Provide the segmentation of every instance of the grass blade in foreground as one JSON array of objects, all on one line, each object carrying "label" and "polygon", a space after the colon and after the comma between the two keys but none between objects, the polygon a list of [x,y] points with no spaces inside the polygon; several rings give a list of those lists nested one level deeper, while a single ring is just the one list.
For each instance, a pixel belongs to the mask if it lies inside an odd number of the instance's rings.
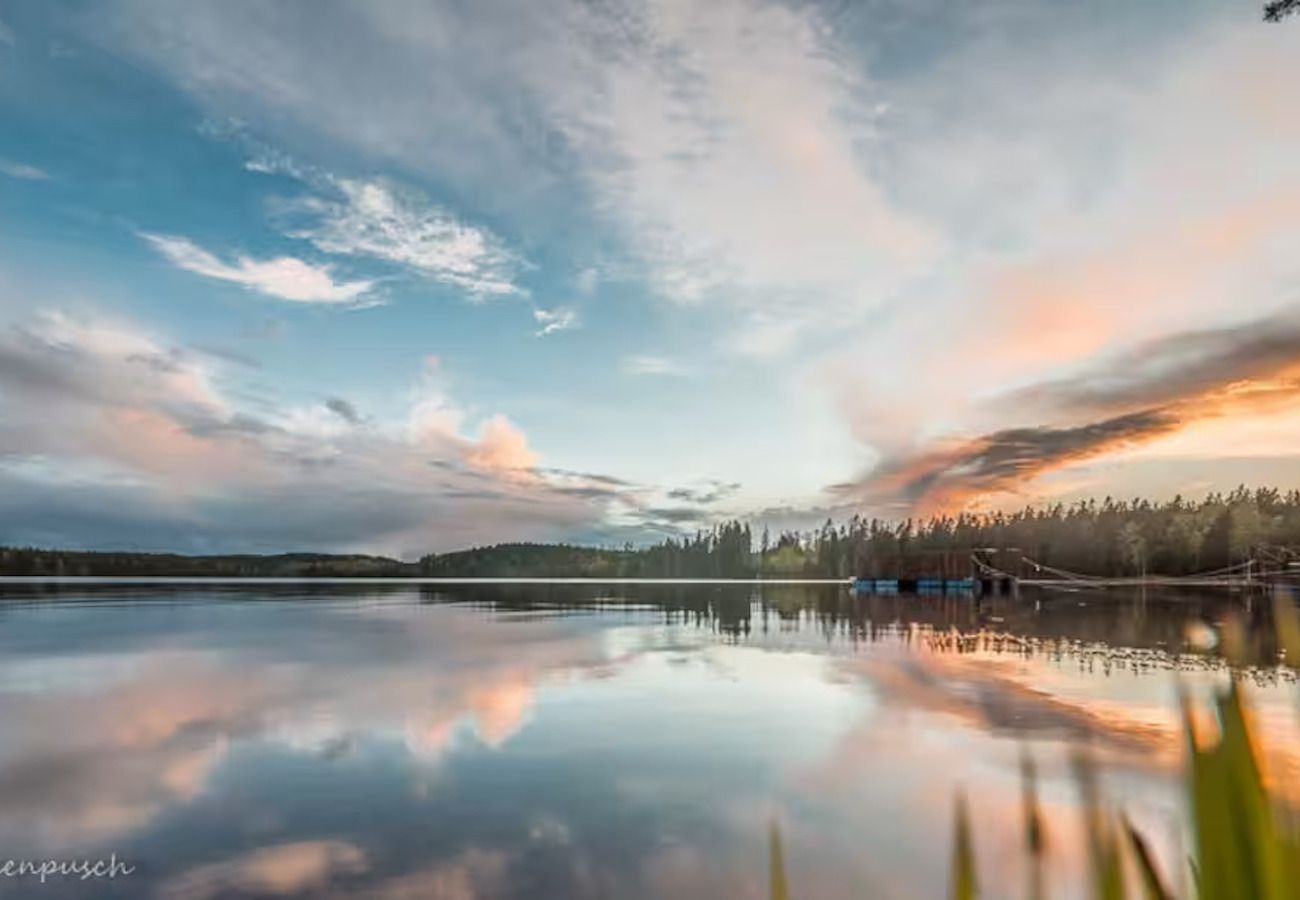
[{"label": "grass blade in foreground", "polygon": [[974,900],[978,895],[978,883],[966,801],[964,793],[959,793],[956,802],[956,817],[952,871],[951,897],[955,900]]},{"label": "grass blade in foreground", "polygon": [[783,856],[782,845],[779,828],[774,820],[770,827],[769,853],[770,859],[770,892],[771,900],[789,900],[789,894]]}]

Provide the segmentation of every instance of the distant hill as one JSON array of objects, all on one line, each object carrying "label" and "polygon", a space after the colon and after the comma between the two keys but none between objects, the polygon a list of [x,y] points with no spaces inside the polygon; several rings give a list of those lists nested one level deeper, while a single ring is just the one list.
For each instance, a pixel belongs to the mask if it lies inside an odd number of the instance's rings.
[{"label": "distant hill", "polygon": [[1,548],[0,553],[0,576],[65,576],[278,577],[325,577],[398,576],[419,574],[416,566],[386,557],[305,553],[270,555],[211,555],[195,556],[161,553],[64,551],[28,548]]},{"label": "distant hill", "polygon": [[638,577],[643,569],[642,560],[645,553],[630,549],[614,550],[563,544],[509,543],[423,557],[418,565],[419,574],[428,577],[550,577],[555,578],[578,577],[605,578]]}]

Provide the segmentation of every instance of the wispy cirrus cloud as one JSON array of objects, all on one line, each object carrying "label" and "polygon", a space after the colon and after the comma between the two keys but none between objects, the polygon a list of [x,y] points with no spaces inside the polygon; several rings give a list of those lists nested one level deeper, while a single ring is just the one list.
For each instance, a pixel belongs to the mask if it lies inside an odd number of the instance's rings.
[{"label": "wispy cirrus cloud", "polygon": [[[708,5],[661,0],[646,4],[508,4],[509,13],[486,14],[480,7],[370,8],[341,17],[290,4],[256,12],[210,3],[180,11],[151,0],[127,0],[104,23],[103,34],[168,72],[210,106],[265,125],[276,134],[306,130],[425,174],[544,229],[557,216],[608,232],[622,243],[627,264],[641,271],[655,293],[673,302],[732,312],[729,347],[749,354],[780,355],[813,334],[876,310],[943,244],[935,229],[894,202],[869,154],[878,146],[879,90],[816,4],[791,5],[771,0],[726,0]],[[386,257],[482,296],[516,292],[509,265],[489,236],[440,212],[416,214],[379,183],[341,182],[342,199],[323,210],[327,221],[314,231],[323,246]],[[316,51],[324,34],[346,41],[354,52],[326,57]],[[242,39],[251,17],[260,38],[256,53]]]},{"label": "wispy cirrus cloud", "polygon": [[525,293],[515,280],[522,263],[491,231],[468,224],[414,190],[400,188],[387,181],[331,177],[318,182],[330,194],[310,196],[290,205],[289,210],[309,221],[289,230],[292,236],[310,241],[322,252],[373,259],[396,264],[436,282],[462,289],[475,299]]},{"label": "wispy cirrus cloud", "polygon": [[639,376],[687,377],[693,373],[692,367],[680,360],[669,356],[653,354],[634,354],[623,358],[621,362],[621,369],[625,374]]},{"label": "wispy cirrus cloud", "polygon": [[305,303],[347,304],[356,302],[373,288],[375,282],[367,280],[339,280],[334,277],[332,267],[312,264],[291,256],[283,256],[262,260],[242,255],[231,262],[224,261],[187,238],[171,235],[143,233],[142,237],[168,261],[179,268],[213,279],[235,283],[262,294],[284,300]]},{"label": "wispy cirrus cloud", "polygon": [[[7,159],[0,158],[0,173],[9,177],[24,180],[49,180],[52,176],[45,170],[35,166]],[[4,25],[0,22],[0,43],[4,43]]]},{"label": "wispy cirrus cloud", "polygon": [[561,331],[569,330],[579,327],[580,320],[576,310],[570,307],[557,307],[549,310],[538,307],[533,310],[534,319],[540,327],[536,333],[536,337],[543,337]]},{"label": "wispy cirrus cloud", "polygon": [[659,2],[608,14],[581,6],[566,13],[575,40],[570,57],[541,75],[541,102],[585,161],[584,171],[600,205],[622,231],[632,253],[642,259],[657,290],[677,303],[716,305],[736,312],[732,348],[752,355],[778,355],[834,321],[841,325],[882,304],[938,247],[934,230],[894,204],[865,161],[863,151],[875,142],[877,91],[860,64],[827,26],[818,7],[751,0],[728,0],[707,5]]}]

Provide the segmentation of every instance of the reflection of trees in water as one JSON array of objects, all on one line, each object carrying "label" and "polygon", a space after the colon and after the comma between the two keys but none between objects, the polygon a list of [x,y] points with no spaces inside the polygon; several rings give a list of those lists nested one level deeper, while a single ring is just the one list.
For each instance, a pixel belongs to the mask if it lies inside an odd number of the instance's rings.
[{"label": "reflection of trees in water", "polygon": [[463,605],[516,620],[573,615],[626,615],[630,624],[650,621],[708,631],[736,641],[771,632],[819,636],[836,643],[924,640],[931,650],[1066,655],[1100,667],[1126,667],[1179,666],[1223,665],[1214,648],[1201,653],[1189,640],[1189,624],[1204,628],[1236,616],[1253,645],[1251,659],[1273,660],[1278,655],[1271,603],[1262,598],[1216,591],[1080,592],[1024,591],[1021,596],[921,595],[856,595],[834,584],[560,582],[427,584],[384,582],[347,583],[311,581],[272,583],[45,583],[0,585],[0,617],[6,606],[43,602],[172,603],[344,600],[364,602],[404,602],[414,596],[422,603]]},{"label": "reflection of trees in water", "polygon": [[[854,595],[839,585],[510,583],[421,586],[424,602],[468,604],[514,617],[622,612],[637,615],[637,623],[656,615],[662,624],[698,628],[739,640],[758,633],[816,634],[842,643],[915,642],[932,651],[1012,653],[1072,659],[1099,671],[1165,668],[1220,668],[1225,664],[1216,650],[1197,647],[1188,637],[1189,624],[1203,628],[1236,616],[1254,641],[1253,659],[1276,659],[1276,640],[1270,603],[1221,592],[1078,592],[1027,592],[1019,596],[976,597],[968,595]],[[1260,669],[1266,679],[1273,668]]]},{"label": "reflection of trees in water", "polygon": [[514,618],[602,612],[637,614],[639,623],[645,623],[645,616],[658,615],[665,625],[687,625],[737,637],[749,634],[756,593],[752,585],[681,583],[675,584],[564,583],[498,583],[421,585],[420,592],[422,602],[466,604],[496,613],[508,613]]},{"label": "reflection of trees in water", "polygon": [[[972,633],[923,628],[906,635],[929,651],[935,652],[995,654],[1044,659],[1059,663],[1074,661],[1082,671],[1110,676],[1114,671],[1141,674],[1163,671],[1227,671],[1230,664],[1222,656],[1157,648],[1132,647],[1074,640],[1030,637],[1004,632],[982,630]],[[1300,682],[1300,674],[1293,668],[1281,665],[1234,667],[1234,670],[1261,686]],[[898,628],[896,634],[903,635],[904,629]]]}]

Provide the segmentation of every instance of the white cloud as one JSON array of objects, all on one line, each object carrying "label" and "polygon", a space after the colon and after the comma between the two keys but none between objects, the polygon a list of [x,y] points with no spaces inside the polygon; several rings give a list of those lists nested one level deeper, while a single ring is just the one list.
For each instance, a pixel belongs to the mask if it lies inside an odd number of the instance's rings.
[{"label": "white cloud", "polygon": [[491,232],[466,224],[414,191],[401,191],[387,182],[334,178],[327,182],[337,193],[336,198],[313,197],[300,202],[297,208],[312,220],[308,225],[291,231],[292,236],[309,240],[319,249],[329,253],[369,257],[405,266],[432,280],[459,288],[476,298],[524,293],[514,280],[521,263]]},{"label": "white cloud", "polygon": [[[6,159],[0,158],[0,173],[13,178],[28,180],[47,180],[51,178],[48,172],[38,167]],[[4,42],[4,30],[3,23],[0,23],[0,43]]]},{"label": "white cloud", "polygon": [[15,45],[16,41],[14,33],[10,27],[2,20],[0,20],[0,44],[11,46]]},{"label": "white cloud", "polygon": [[622,359],[621,370],[626,374],[638,376],[660,376],[683,377],[690,375],[692,371],[690,367],[680,361],[673,358],[659,355],[632,355]]},{"label": "white cloud", "polygon": [[579,292],[585,296],[589,296],[595,292],[601,281],[601,274],[599,270],[594,267],[589,267],[580,271],[575,278],[575,284]]},{"label": "white cloud", "polygon": [[661,0],[612,19],[573,13],[577,61],[537,76],[539,98],[580,156],[600,211],[615,221],[661,293],[682,304],[708,303],[739,310],[737,345],[753,353],[775,354],[791,347],[804,335],[855,320],[891,299],[937,248],[936,236],[920,221],[895,208],[871,169],[874,119],[865,102],[880,95],[836,43],[812,6],[794,8],[762,0],[727,0],[706,4]]},{"label": "white cloud", "polygon": [[[102,31],[166,70],[211,106],[244,117],[299,147],[324,138],[358,147],[379,165],[395,161],[537,231],[571,225],[613,234],[627,248],[627,270],[643,269],[658,292],[679,302],[711,304],[732,312],[728,330],[738,334],[786,318],[791,341],[738,340],[752,351],[775,352],[876,310],[929,261],[938,240],[927,226],[893,206],[876,157],[878,92],[810,3],[792,7],[773,0],[655,0],[647,4],[515,3],[491,14],[479,6],[371,5],[347,16],[316,14],[288,4],[261,10],[252,18],[221,3],[180,7],[154,0],[126,0]],[[487,233],[396,197],[381,183],[347,182],[344,199],[323,210],[329,221],[311,231],[319,246],[393,260],[483,296],[517,291],[508,254]],[[320,40],[336,38],[348,53],[321,55]]]},{"label": "white cloud", "polygon": [[232,263],[225,262],[183,237],[154,234],[141,234],[148,242],[175,266],[207,277],[239,284],[272,297],[303,303],[353,303],[373,288],[373,282],[365,280],[339,281],[335,279],[330,266],[316,266],[293,257],[284,256],[260,261],[247,256],[240,256]]},{"label": "white cloud", "polygon": [[448,396],[440,369],[428,364],[415,381],[404,416],[363,416],[351,402],[333,398],[301,406],[280,404],[262,372],[252,384],[243,369],[230,369],[220,358],[180,351],[134,327],[54,311],[0,333],[0,543],[203,548],[367,550],[409,556],[490,541],[563,538],[601,527],[607,511],[631,487],[597,475],[558,475],[537,467],[540,459],[523,429],[503,415],[473,416]]},{"label": "white cloud", "polygon": [[[790,391],[786,414],[812,397],[843,396],[841,420],[872,452],[1008,423],[983,421],[988,396],[1134,340],[1259,312],[1294,296],[1297,279],[1297,86],[1293,29],[1265,27],[1225,5],[1189,5],[1176,28],[1146,5],[1110,1],[1076,8],[1002,0],[967,7],[899,0],[865,4],[784,3],[758,0],[514,3],[487,15],[480,6],[377,4],[339,16],[284,3],[252,12],[225,4],[124,0],[106,29],[208,105],[244,117],[294,147],[342,143],[374,165],[424,175],[546,245],[537,258],[563,254],[572,235],[598,237],[577,258],[615,265],[620,285],[644,274],[649,286],[687,308],[670,315],[720,329],[714,345],[738,353],[785,357],[771,376],[791,385],[817,366],[815,391]],[[648,355],[623,361],[628,374],[681,373],[676,361]],[[409,265],[408,242],[387,240],[380,256]],[[349,48],[345,54],[320,55],[321,39]]]},{"label": "white cloud", "polygon": [[533,313],[535,321],[541,326],[536,334],[539,338],[556,332],[573,329],[579,326],[579,318],[576,311],[569,307],[557,307],[550,310],[539,308],[534,309]]},{"label": "white cloud", "polygon": [[[1293,301],[1300,278],[1300,177],[1293,162],[1300,150],[1300,120],[1294,114],[1300,65],[1289,37],[1256,21],[1217,18],[1154,34],[1140,54],[1098,45],[1096,33],[1056,28],[1008,53],[1012,38],[992,28],[894,89],[900,111],[894,139],[905,148],[895,179],[905,200],[961,234],[961,249],[935,270],[927,294],[879,323],[851,332],[826,382],[842,397],[844,413],[862,442],[895,455],[934,438],[1037,424],[1030,409],[992,409],[987,398],[1046,377],[1058,377],[1102,354],[1181,330],[1248,320]],[[971,347],[997,347],[970,366]],[[927,348],[925,365],[915,365],[917,347]]]}]

